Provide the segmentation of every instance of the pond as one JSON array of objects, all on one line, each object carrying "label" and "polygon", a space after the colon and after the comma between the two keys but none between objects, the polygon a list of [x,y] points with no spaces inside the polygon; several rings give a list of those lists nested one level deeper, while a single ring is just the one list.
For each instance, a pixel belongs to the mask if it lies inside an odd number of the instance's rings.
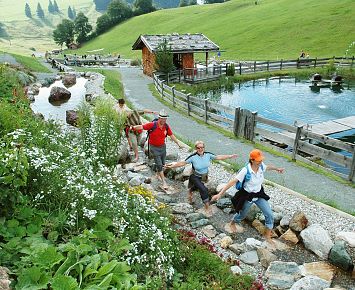
[{"label": "pond", "polygon": [[44,87],[40,88],[39,94],[35,97],[35,101],[31,105],[32,110],[36,113],[40,113],[44,116],[45,120],[54,120],[65,125],[66,121],[66,111],[76,109],[81,102],[85,99],[85,95],[86,91],[85,84],[87,81],[87,79],[81,77],[76,79],[76,84],[68,88],[67,88],[71,93],[71,98],[67,101],[57,105],[51,104],[48,100],[51,88],[54,86],[61,87],[65,87],[60,80],[56,81],[49,87]]},{"label": "pond", "polygon": [[[293,125],[296,120],[298,124],[314,124],[355,115],[355,83],[344,83],[342,86],[330,88],[318,88],[310,87],[310,82],[307,80],[298,80],[294,78],[280,78],[275,78],[251,81],[237,84],[232,92],[220,91],[213,91],[198,97],[203,97],[232,108],[239,107],[258,112],[258,115],[287,124]],[[355,130],[350,130],[328,136],[352,143],[355,143]],[[336,171],[348,174],[349,170],[334,163],[327,161],[325,162]],[[339,153],[350,156],[350,153],[343,151]]]},{"label": "pond", "polygon": [[355,83],[351,84],[344,84],[343,86],[335,88],[320,88],[315,91],[311,89],[309,81],[304,80],[300,81],[293,78],[272,78],[274,79],[250,81],[235,85],[233,92],[211,92],[203,96],[226,106],[234,108],[239,106],[252,111],[257,111],[260,116],[292,125],[295,121],[305,124],[313,124],[355,115]]}]

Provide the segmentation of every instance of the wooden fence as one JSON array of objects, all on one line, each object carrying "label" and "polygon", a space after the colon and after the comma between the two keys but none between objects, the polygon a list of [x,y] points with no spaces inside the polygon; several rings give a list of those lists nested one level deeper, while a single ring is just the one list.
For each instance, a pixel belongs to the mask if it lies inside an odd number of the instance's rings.
[{"label": "wooden fence", "polygon": [[310,68],[323,67],[329,64],[330,61],[333,61],[335,67],[352,67],[354,64],[354,56],[350,57],[334,57],[329,58],[312,58],[308,59],[304,58],[300,58],[293,60],[283,60],[283,59],[276,61],[257,61],[231,62],[219,65],[215,65],[207,68],[188,68],[170,73],[166,78],[168,82],[173,81],[183,81],[189,83],[196,83],[206,81],[215,80],[222,75],[226,75],[227,68],[232,62],[235,67],[235,73],[240,75],[260,72],[299,68]]},{"label": "wooden fence", "polygon": [[[288,145],[292,148],[291,159],[296,160],[302,154],[307,154],[319,157],[323,159],[332,161],[351,170],[347,177],[351,182],[354,178],[355,170],[355,144],[345,142],[312,132],[302,126],[293,126],[259,116],[257,113],[238,107],[234,109],[211,101],[207,98],[203,99],[191,96],[191,94],[185,94],[176,90],[174,86],[168,86],[164,80],[160,80],[157,75],[153,75],[154,84],[162,99],[169,102],[174,106],[187,111],[188,115],[204,121],[205,123],[214,125],[233,132],[235,136],[244,138],[253,142],[256,140],[256,136],[262,137],[277,143]],[[321,147],[318,145],[330,146],[334,148],[338,151],[342,150],[350,153],[351,157],[343,155],[332,150]],[[271,130],[270,127],[275,128]]]}]

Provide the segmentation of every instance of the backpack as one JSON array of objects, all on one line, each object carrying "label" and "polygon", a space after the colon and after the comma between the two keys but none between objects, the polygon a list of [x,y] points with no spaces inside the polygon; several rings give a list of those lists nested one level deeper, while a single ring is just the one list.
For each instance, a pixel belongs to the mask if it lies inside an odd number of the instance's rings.
[{"label": "backpack", "polygon": [[[244,185],[246,181],[247,183],[251,178],[251,174],[249,170],[248,164],[246,164],[245,167],[247,170],[247,172],[243,180],[241,181],[238,180],[238,181],[235,186],[238,191],[242,189],[243,187],[244,189]],[[263,164],[261,164],[260,167],[263,172],[264,169]],[[238,171],[238,173],[243,169],[243,168]]]},{"label": "backpack", "polygon": [[[150,151],[149,144],[149,138],[150,134],[158,128],[158,123],[157,125],[158,119],[159,118],[155,118],[152,122],[153,122],[153,127],[151,129],[147,130],[147,134],[146,141],[148,145],[148,155]],[[165,122],[166,133],[165,138],[167,137],[168,129],[169,129],[169,125],[166,123]]]}]

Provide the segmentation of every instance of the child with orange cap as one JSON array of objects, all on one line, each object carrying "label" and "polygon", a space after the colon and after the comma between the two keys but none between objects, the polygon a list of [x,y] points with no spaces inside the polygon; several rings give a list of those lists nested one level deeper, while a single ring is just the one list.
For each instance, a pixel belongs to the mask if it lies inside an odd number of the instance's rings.
[{"label": "child with orange cap", "polygon": [[265,194],[262,184],[264,180],[264,172],[267,170],[274,170],[280,173],[284,173],[284,168],[279,168],[272,165],[266,166],[263,162],[264,156],[260,150],[255,149],[250,152],[248,165],[244,167],[237,173],[236,177],[232,178],[222,190],[216,195],[212,197],[212,201],[216,201],[231,187],[237,184],[238,180],[242,182],[242,188],[237,193],[233,203],[237,211],[229,225],[232,232],[243,232],[244,228],[238,224],[245,218],[249,210],[253,203],[257,205],[263,213],[265,217],[265,224],[266,228],[265,237],[268,241],[271,241],[272,231],[274,223],[274,219],[272,211],[268,201],[271,198]]}]

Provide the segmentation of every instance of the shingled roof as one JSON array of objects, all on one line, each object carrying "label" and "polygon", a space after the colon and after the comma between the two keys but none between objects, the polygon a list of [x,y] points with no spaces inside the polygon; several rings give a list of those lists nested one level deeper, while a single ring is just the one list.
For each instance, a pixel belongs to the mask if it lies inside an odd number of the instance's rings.
[{"label": "shingled roof", "polygon": [[160,44],[165,40],[167,40],[169,47],[170,45],[172,53],[185,53],[198,52],[219,51],[219,47],[211,41],[204,35],[200,33],[194,34],[182,34],[172,33],[174,34],[158,35],[140,35],[139,37],[133,45],[131,50],[141,50],[145,45],[151,52],[155,52]]}]

